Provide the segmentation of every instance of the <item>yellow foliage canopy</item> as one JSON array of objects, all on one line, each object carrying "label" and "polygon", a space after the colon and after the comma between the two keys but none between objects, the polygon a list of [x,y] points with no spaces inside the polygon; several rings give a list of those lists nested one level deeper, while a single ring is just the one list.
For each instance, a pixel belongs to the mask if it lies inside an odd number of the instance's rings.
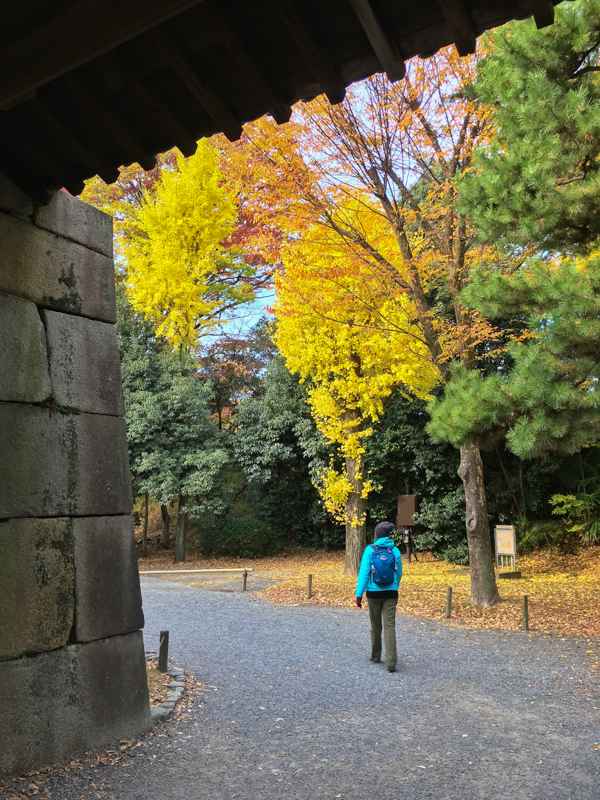
[{"label": "yellow foliage canopy", "polygon": [[[159,157],[157,169],[146,173],[137,165],[123,168],[115,185],[107,186],[98,178],[89,181],[81,198],[114,216],[117,269],[126,284],[128,297],[136,310],[154,322],[158,334],[169,339],[173,346],[190,348],[202,334],[210,331],[232,309],[254,298],[256,289],[270,282],[270,271],[258,246],[248,247],[248,231],[254,227],[248,219],[248,210],[240,200],[241,170],[236,178],[230,168],[230,160],[219,148],[219,140],[202,140],[193,156],[185,159],[177,149]],[[221,162],[226,166],[227,175],[222,171]]]},{"label": "yellow foliage canopy", "polygon": [[[321,477],[320,490],[327,508],[340,519],[348,522],[347,499],[353,491],[359,492],[364,500],[372,487],[357,471],[356,464],[361,464],[365,437],[372,433],[372,426],[382,413],[386,402],[399,387],[409,385],[416,395],[425,396],[438,379],[416,326],[410,321],[412,314],[409,299],[405,295],[402,302],[387,303],[383,297],[376,318],[364,303],[357,305],[351,301],[353,294],[362,290],[366,277],[364,263],[346,250],[337,253],[331,248],[326,229],[315,226],[301,240],[287,245],[283,251],[283,269],[275,277],[277,296],[275,311],[278,321],[275,338],[290,370],[300,373],[302,380],[310,379],[307,393],[317,425],[328,440],[338,445],[347,467],[340,472],[332,466]],[[390,320],[386,330],[380,324],[381,312]]]},{"label": "yellow foliage canopy", "polygon": [[232,187],[224,185],[219,167],[219,153],[209,142],[201,141],[194,155],[186,159],[179,155],[175,170],[165,172],[153,193],[146,193],[131,217],[123,247],[123,254],[127,263],[128,294],[133,306],[155,324],[157,333],[169,339],[174,346],[189,346],[197,339],[201,328],[212,325],[214,318],[228,303],[250,299],[247,286],[237,288],[218,278],[231,254],[225,252],[222,243],[232,231],[236,218]]},{"label": "yellow foliage canopy", "polygon": [[379,75],[349,89],[344,103],[331,107],[323,97],[298,107],[291,122],[281,129],[265,119],[247,126],[244,138],[235,146],[238,160],[245,153],[247,198],[255,191],[254,206],[269,214],[269,229],[278,228],[280,250],[298,238],[310,238],[316,225],[327,229],[327,243],[334,254],[346,252],[349,259],[362,262],[362,274],[368,276],[360,287],[352,286],[351,299],[356,309],[364,304],[370,313],[372,327],[388,328],[390,301],[403,307],[405,295],[411,300],[417,326],[442,380],[450,380],[449,362],[457,358],[473,368],[475,347],[485,341],[487,354],[495,354],[490,344],[501,339],[500,333],[476,311],[465,307],[460,296],[475,268],[483,271],[513,266],[500,263],[496,250],[478,246],[470,221],[457,206],[455,180],[472,168],[473,149],[485,144],[492,131],[491,111],[473,100],[470,86],[476,74],[477,58],[459,58],[453,48],[446,48],[428,61],[411,61],[406,78],[393,85]]}]

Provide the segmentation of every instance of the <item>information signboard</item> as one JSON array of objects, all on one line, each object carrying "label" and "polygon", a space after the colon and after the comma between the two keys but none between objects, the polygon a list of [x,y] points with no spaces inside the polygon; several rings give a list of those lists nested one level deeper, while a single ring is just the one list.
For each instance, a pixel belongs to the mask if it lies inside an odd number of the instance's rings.
[{"label": "information signboard", "polygon": [[396,526],[398,530],[405,527],[411,527],[415,525],[414,519],[414,515],[416,511],[416,495],[398,495],[397,514],[397,522]]},{"label": "information signboard", "polygon": [[516,551],[516,530],[515,526],[505,525],[499,525],[494,528],[495,542],[496,562],[498,566],[504,566],[505,560],[510,560],[510,564],[513,570],[515,569]]}]

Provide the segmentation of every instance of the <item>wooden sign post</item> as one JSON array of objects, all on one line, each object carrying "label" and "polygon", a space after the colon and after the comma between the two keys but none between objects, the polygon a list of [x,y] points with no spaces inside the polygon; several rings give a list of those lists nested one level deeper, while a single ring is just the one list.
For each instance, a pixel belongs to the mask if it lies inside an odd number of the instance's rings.
[{"label": "wooden sign post", "polygon": [[411,563],[411,553],[415,553],[412,538],[412,529],[415,525],[414,516],[417,510],[416,495],[398,495],[396,528],[398,532],[402,532],[404,544],[406,545],[406,550],[407,562]]},{"label": "wooden sign post", "polygon": [[508,564],[513,571],[516,569],[516,530],[515,526],[505,525],[497,525],[494,529],[495,546],[496,554],[496,563],[497,567],[504,568]]}]

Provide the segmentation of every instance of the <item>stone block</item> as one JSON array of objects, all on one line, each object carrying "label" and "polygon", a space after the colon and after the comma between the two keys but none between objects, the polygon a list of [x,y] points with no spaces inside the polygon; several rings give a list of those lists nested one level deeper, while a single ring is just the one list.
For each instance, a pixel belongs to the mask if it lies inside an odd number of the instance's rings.
[{"label": "stone block", "polygon": [[31,302],[9,294],[0,293],[0,401],[4,401],[38,403],[48,399],[52,392],[48,367],[46,339],[44,330],[37,307]]},{"label": "stone block", "polygon": [[81,682],[85,690],[85,697],[89,699],[88,710],[91,726],[90,737],[94,736],[97,744],[131,736],[151,726],[149,699],[142,632],[137,632],[74,646],[79,649]]},{"label": "stone block", "polygon": [[41,307],[109,322],[116,322],[116,310],[113,260],[108,257],[47,231],[0,212],[0,290],[32,301]]},{"label": "stone block", "polygon": [[151,720],[141,632],[79,645],[73,645],[50,652],[0,663],[0,779],[32,769],[51,765],[121,738],[129,738],[150,727]]},{"label": "stone block", "polygon": [[30,405],[0,403],[0,518],[108,515],[130,513],[132,504],[125,423],[121,418],[93,414],[65,413]]},{"label": "stone block", "polygon": [[107,516],[77,518],[73,519],[75,565],[75,592],[76,604],[74,641],[84,642],[131,632],[143,628],[144,622],[132,516]]},{"label": "stone block", "polygon": [[62,518],[49,519],[13,519],[0,522],[0,661],[28,653],[52,650],[67,644],[72,630],[74,617],[74,579],[73,536],[71,520]]},{"label": "stone block", "polygon": [[504,579],[508,580],[521,579],[522,575],[521,571],[506,571],[498,570],[494,573],[496,574],[496,579]]},{"label": "stone block", "polygon": [[63,191],[57,191],[48,205],[36,208],[33,218],[35,225],[51,232],[59,235],[112,258],[113,254],[113,226],[112,219],[109,215]]},{"label": "stone block", "polygon": [[33,202],[25,193],[4,174],[0,172],[0,211],[16,213],[27,216],[33,214]]},{"label": "stone block", "polygon": [[58,312],[43,310],[42,317],[46,330],[52,388],[55,403],[59,406],[97,414],[124,415],[124,409],[117,333],[114,325]]},{"label": "stone block", "polygon": [[151,709],[152,724],[155,725],[169,718],[172,713],[172,709],[165,708],[161,706]]}]

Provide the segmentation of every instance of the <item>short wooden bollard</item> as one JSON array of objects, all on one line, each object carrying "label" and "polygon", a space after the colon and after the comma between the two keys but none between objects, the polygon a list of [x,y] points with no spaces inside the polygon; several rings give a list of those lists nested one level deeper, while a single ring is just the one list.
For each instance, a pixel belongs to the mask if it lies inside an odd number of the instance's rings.
[{"label": "short wooden bollard", "polygon": [[169,631],[160,631],[160,639],[158,659],[158,672],[165,673],[168,669],[168,657],[169,635]]},{"label": "short wooden bollard", "polygon": [[307,583],[307,597],[309,600],[312,596],[312,574],[308,574]]},{"label": "short wooden bollard", "polygon": [[242,581],[242,591],[246,591],[247,587],[247,570],[245,570],[243,574]]},{"label": "short wooden bollard", "polygon": [[447,590],[446,605],[445,616],[447,619],[451,618],[452,596],[452,588],[450,585]]},{"label": "short wooden bollard", "polygon": [[528,605],[528,596],[524,595],[522,599],[522,620],[523,630],[529,631]]}]

